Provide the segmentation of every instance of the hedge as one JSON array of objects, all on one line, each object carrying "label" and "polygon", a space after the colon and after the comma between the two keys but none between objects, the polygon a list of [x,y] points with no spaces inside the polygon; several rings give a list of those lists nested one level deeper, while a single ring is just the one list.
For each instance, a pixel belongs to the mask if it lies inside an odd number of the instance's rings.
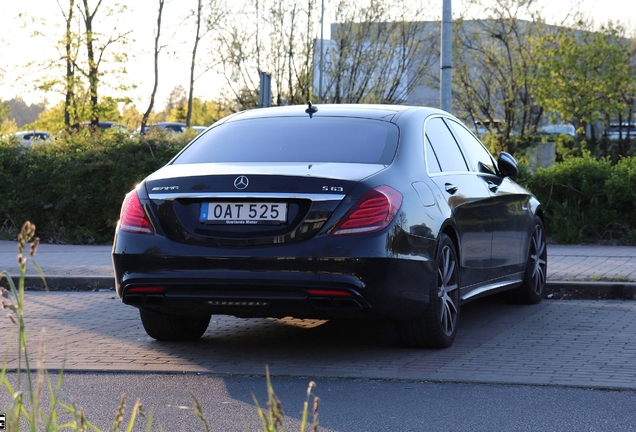
[{"label": "hedge", "polygon": [[523,180],[524,185],[534,193],[541,202],[545,211],[548,235],[557,243],[579,243],[594,242],[627,243],[631,244],[636,242],[636,207],[634,199],[636,195],[636,158],[632,157],[622,159],[614,165],[607,159],[595,159],[588,157],[577,157],[567,159],[549,168],[541,169]]},{"label": "hedge", "polygon": [[[19,144],[0,139],[0,237],[11,238],[26,219],[35,223],[42,240],[48,242],[90,244],[95,243],[106,244],[112,241],[123,198],[142,179],[168,162],[187,142],[191,136],[174,139],[165,136],[145,137],[131,137],[121,134],[99,133],[94,135],[82,134],[61,137],[53,143],[37,146],[27,151]],[[571,157],[552,167],[538,170],[534,173],[524,168],[518,181],[535,193],[545,208],[547,234],[558,243],[606,242],[636,243],[636,157],[624,158],[613,164],[608,160],[585,157]]]},{"label": "hedge", "polygon": [[17,230],[26,219],[36,224],[39,235],[43,241],[61,243],[111,243],[124,195],[134,188],[139,181],[168,162],[185,144],[184,139],[169,140],[166,136],[131,138],[124,134],[110,133],[98,133],[91,136],[78,134],[61,138],[50,144],[35,145],[27,151],[20,144],[0,140],[0,222],[6,236]]}]

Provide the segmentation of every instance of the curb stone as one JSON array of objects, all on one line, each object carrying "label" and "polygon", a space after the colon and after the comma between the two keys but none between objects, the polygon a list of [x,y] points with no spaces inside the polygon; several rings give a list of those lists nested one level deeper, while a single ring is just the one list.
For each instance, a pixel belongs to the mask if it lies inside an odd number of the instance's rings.
[{"label": "curb stone", "polygon": [[[553,299],[603,299],[636,300],[636,282],[619,282],[574,280],[576,281],[547,281],[546,298]],[[115,283],[113,277],[76,277],[55,276],[46,278],[48,289],[52,291],[98,291],[105,290],[114,291]],[[42,279],[38,276],[25,276],[25,283],[26,291],[41,291],[45,289]],[[12,279],[17,286],[20,278],[13,275]]]},{"label": "curb stone", "polygon": [[628,300],[636,300],[636,282],[609,282],[605,281],[601,282],[589,281],[548,281],[546,290],[547,298],[562,299],[574,298],[585,299],[605,299]]}]

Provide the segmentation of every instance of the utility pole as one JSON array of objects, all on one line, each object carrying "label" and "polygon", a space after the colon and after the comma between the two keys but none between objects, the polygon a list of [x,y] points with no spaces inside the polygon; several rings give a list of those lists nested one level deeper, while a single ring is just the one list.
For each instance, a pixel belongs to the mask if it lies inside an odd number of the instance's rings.
[{"label": "utility pole", "polygon": [[323,84],[324,62],[324,0],[322,0],[321,5],[321,19],[320,23],[321,27],[320,32],[320,50],[319,73],[319,87],[318,102],[321,103],[324,101],[322,100],[323,94]]},{"label": "utility pole", "polygon": [[452,109],[452,21],[452,17],[451,0],[443,0],[443,10],[441,26],[441,34],[440,79],[441,83],[440,88],[440,108],[445,111],[451,113]]},{"label": "utility pole", "polygon": [[259,70],[259,78],[260,82],[259,93],[259,107],[263,108],[264,107],[271,107],[271,74]]}]

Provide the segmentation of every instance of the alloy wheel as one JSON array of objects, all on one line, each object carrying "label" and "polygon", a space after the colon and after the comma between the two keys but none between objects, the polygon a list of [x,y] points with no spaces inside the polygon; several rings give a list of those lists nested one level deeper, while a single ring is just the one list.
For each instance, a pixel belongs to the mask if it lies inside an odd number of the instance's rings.
[{"label": "alloy wheel", "polygon": [[542,226],[538,225],[535,227],[531,241],[530,262],[532,269],[531,279],[532,287],[537,295],[542,295],[546,281],[547,257],[547,251],[544,231]]},{"label": "alloy wheel", "polygon": [[438,295],[440,311],[440,319],[443,332],[448,336],[453,335],[457,322],[458,314],[459,310],[458,305],[459,299],[457,269],[457,263],[455,254],[450,246],[445,245],[442,251],[438,267]]}]

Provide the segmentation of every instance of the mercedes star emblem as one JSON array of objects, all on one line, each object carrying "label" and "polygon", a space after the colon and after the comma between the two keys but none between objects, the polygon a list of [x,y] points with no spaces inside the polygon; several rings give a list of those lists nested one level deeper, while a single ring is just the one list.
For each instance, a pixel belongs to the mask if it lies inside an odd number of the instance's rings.
[{"label": "mercedes star emblem", "polygon": [[249,182],[248,178],[245,176],[240,176],[235,179],[234,184],[234,185],[237,189],[242,190],[246,188],[248,186]]}]

